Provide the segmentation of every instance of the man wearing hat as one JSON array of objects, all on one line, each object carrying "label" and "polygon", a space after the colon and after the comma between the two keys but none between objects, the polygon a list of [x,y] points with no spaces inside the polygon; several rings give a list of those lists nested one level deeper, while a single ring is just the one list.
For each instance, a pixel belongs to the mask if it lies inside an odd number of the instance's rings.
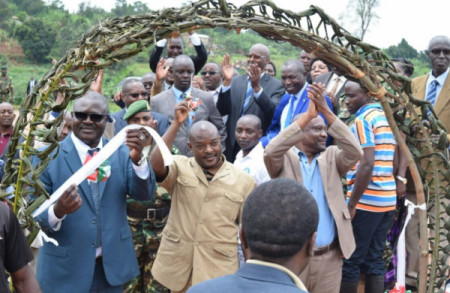
[{"label": "man wearing hat", "polygon": [[[8,75],[7,77],[7,66],[3,66],[1,67],[0,88],[0,102],[8,102],[12,104],[14,99],[14,90],[12,80]],[[11,92],[11,97],[9,100],[9,95]]]},{"label": "man wearing hat", "polygon": [[[128,196],[127,201],[127,208],[128,222],[130,226],[136,254],[140,271],[140,275],[126,284],[124,288],[124,292],[168,292],[168,289],[155,280],[151,274],[151,270],[161,239],[162,231],[166,224],[170,208],[170,196],[166,189],[157,184],[154,196],[155,200],[141,201],[137,201]],[[137,124],[154,128],[156,130],[156,122],[153,118],[148,102],[145,100],[140,100],[131,104],[127,109],[123,119],[128,125]],[[178,148],[172,146],[172,154],[179,154]],[[152,143],[149,140],[148,144]]]}]

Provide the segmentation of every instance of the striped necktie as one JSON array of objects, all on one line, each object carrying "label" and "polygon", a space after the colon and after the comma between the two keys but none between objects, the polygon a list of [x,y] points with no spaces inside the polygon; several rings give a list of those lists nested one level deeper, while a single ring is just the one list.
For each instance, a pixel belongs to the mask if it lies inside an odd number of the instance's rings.
[{"label": "striped necktie", "polygon": [[248,79],[248,84],[246,93],[246,97],[244,103],[242,113],[243,116],[245,111],[246,110],[249,103],[253,94],[253,89],[251,85],[250,79]]},{"label": "striped necktie", "polygon": [[290,100],[289,106],[285,121],[284,125],[284,129],[288,127],[291,124],[293,116],[294,110],[294,104],[297,99],[298,98],[294,95],[291,95]]},{"label": "striped necktie", "polygon": [[[437,80],[433,80],[430,84],[429,87],[428,92],[426,96],[426,100],[431,103],[432,107],[434,107],[436,101],[437,87],[439,84]],[[428,114],[432,113],[430,112],[432,111],[428,110]]]}]

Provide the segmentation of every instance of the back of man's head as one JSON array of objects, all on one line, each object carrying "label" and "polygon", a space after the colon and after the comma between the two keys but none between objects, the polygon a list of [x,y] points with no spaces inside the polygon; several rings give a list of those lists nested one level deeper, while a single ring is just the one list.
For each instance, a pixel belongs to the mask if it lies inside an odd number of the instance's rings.
[{"label": "back of man's head", "polygon": [[299,252],[312,236],[317,229],[318,221],[318,209],[315,200],[305,187],[293,180],[289,179],[274,179],[258,186],[248,197],[244,206],[242,220],[242,228],[248,247],[252,253],[267,258],[275,259],[280,258],[290,257]]}]

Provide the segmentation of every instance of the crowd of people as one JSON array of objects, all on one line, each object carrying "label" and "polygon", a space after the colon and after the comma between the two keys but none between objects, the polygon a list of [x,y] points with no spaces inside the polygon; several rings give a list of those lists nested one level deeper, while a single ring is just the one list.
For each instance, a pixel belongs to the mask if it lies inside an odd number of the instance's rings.
[{"label": "crowd of people", "polygon": [[[268,292],[357,293],[360,275],[365,275],[365,293],[382,293],[385,289],[386,262],[383,253],[398,201],[405,196],[415,203],[415,194],[406,165],[381,106],[362,84],[349,80],[329,64],[305,51],[300,52],[298,59],[286,60],[280,70],[280,81],[276,76],[277,68],[270,58],[270,49],[262,44],[255,44],[248,49],[246,74],[238,75],[227,54],[221,64],[207,62],[207,51],[196,33],[190,33],[190,39],[197,54],[192,56],[185,55],[183,41],[179,37],[158,41],[150,54],[149,64],[151,71],[140,78],[127,78],[113,99],[124,108],[114,114],[109,112],[107,99],[101,94],[101,74],[87,93],[73,102],[72,112],[51,113],[48,120],[64,114],[64,124],[58,128],[59,150],[39,178],[51,195],[107,144],[110,139],[128,125],[135,124],[156,130],[174,156],[174,163],[166,167],[161,149],[144,128],[127,128],[125,143],[79,186],[71,185],[56,202],[36,218],[43,232],[59,244],[47,240],[37,246],[36,278],[28,263],[32,258],[14,215],[6,210],[0,214],[1,236],[10,245],[2,246],[2,266],[10,272],[16,292],[220,292]],[[438,35],[430,41],[427,52],[432,68],[427,75],[412,79],[412,89],[415,97],[429,102],[445,128],[450,130],[450,38]],[[14,112],[7,100],[14,95],[12,83],[2,66],[0,117],[0,151],[3,161],[13,128]],[[417,216],[407,227],[407,286],[413,290],[417,284],[420,257]],[[397,73],[411,76],[414,65],[402,58],[393,60]],[[1,279],[0,288],[8,288],[6,277]],[[39,165],[39,157],[33,157],[32,164]],[[146,157],[144,149],[150,146],[152,151]],[[168,58],[161,58],[166,48]]]}]

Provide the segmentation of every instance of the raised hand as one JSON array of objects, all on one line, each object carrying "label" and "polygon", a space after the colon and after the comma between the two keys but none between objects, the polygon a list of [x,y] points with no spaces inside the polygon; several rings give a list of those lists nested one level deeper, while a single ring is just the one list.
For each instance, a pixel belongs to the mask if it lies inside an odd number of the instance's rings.
[{"label": "raised hand", "polygon": [[255,93],[259,92],[260,90],[260,86],[261,72],[262,74],[261,68],[257,67],[259,66],[255,64],[250,64],[247,68],[247,74],[250,80],[251,84],[252,87]]},{"label": "raised hand", "polygon": [[132,162],[137,162],[141,159],[142,155],[142,151],[144,147],[150,143],[151,143],[151,135],[144,129],[146,128],[142,128],[138,129],[128,129],[126,135],[126,139],[125,144],[129,147],[130,151],[130,157],[132,160]]},{"label": "raised hand", "polygon": [[222,62],[222,70],[224,78],[224,83],[223,81],[224,86],[229,86],[233,77],[234,73],[234,64],[231,64],[230,62],[230,58],[229,54],[225,54],[224,58]]},{"label": "raised hand", "polygon": [[156,81],[161,82],[167,77],[170,66],[164,67],[165,59],[163,58],[161,58],[158,62],[156,69]]},{"label": "raised hand", "polygon": [[188,98],[183,101],[179,103],[175,106],[175,117],[174,122],[181,124],[188,118],[190,110],[188,102],[189,102],[190,98]]}]

